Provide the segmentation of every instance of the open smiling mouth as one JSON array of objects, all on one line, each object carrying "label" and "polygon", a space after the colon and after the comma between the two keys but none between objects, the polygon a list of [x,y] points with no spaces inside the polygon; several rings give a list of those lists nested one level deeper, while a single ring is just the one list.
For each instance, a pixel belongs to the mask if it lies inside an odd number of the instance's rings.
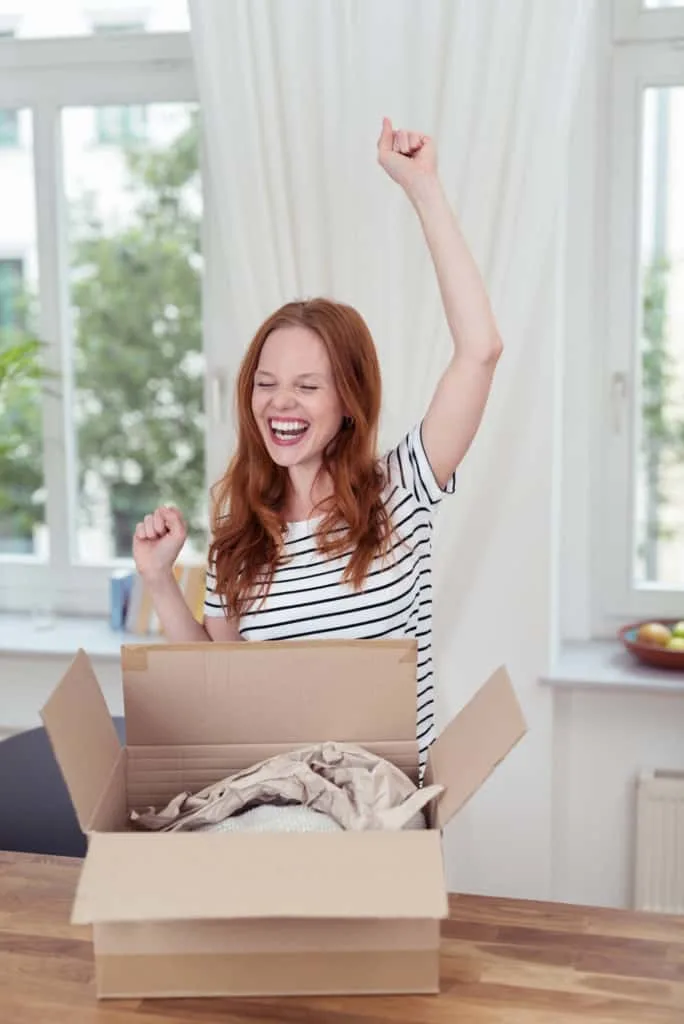
[{"label": "open smiling mouth", "polygon": [[309,424],[301,420],[272,419],[268,420],[270,432],[272,438],[276,444],[287,446],[297,444],[302,438],[309,428]]}]

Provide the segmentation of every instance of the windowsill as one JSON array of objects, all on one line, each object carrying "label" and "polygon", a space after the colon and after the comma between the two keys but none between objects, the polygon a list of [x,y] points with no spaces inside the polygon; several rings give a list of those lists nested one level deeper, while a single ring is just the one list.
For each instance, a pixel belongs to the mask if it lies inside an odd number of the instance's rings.
[{"label": "windowsill", "polygon": [[58,617],[51,620],[41,620],[28,614],[15,614],[1,613],[0,618],[0,657],[4,655],[35,657],[73,657],[79,648],[83,648],[90,657],[119,660],[121,645],[126,644],[164,642],[163,638],[158,636],[143,636],[112,630],[107,619],[91,617]]},{"label": "windowsill", "polygon": [[639,663],[615,640],[595,640],[583,642],[570,642],[562,645],[560,654],[549,672],[541,677],[542,683],[560,690],[596,690],[622,692],[675,693],[684,694],[684,673],[650,667]]},{"label": "windowsill", "polygon": [[[639,691],[653,693],[684,693],[684,674],[642,666],[637,662],[614,640],[565,643],[553,668],[541,677],[541,682],[558,690]],[[164,642],[162,637],[137,635],[111,629],[106,618],[60,617],[45,625],[28,615],[2,613],[0,617],[0,655],[43,657],[57,656],[71,657],[82,647],[91,657],[118,660],[121,646],[125,644]]]}]

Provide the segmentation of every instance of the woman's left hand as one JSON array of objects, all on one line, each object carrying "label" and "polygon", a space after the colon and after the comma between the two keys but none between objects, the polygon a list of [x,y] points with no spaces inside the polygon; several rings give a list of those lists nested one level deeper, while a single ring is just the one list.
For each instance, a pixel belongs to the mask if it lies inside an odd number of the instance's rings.
[{"label": "woman's left hand", "polygon": [[417,132],[405,130],[393,130],[392,124],[389,118],[384,118],[381,134],[378,143],[378,161],[388,175],[408,193],[420,182],[428,178],[437,178],[437,164],[436,147],[430,137]]}]

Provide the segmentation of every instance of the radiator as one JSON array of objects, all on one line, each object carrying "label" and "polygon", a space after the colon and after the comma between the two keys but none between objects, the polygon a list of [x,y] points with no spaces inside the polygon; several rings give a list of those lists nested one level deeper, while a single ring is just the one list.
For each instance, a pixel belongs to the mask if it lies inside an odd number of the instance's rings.
[{"label": "radiator", "polygon": [[684,914],[684,772],[657,770],[640,775],[637,781],[634,892],[634,905],[637,910]]}]

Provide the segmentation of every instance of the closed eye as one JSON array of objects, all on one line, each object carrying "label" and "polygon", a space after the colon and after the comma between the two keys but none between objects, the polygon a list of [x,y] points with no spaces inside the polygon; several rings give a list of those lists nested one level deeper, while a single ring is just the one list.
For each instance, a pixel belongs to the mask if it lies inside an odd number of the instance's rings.
[{"label": "closed eye", "polygon": [[259,381],[255,382],[255,386],[259,388],[270,388],[274,387],[274,382]]},{"label": "closed eye", "polygon": [[300,389],[304,391],[310,392],[318,390],[318,386],[314,385],[306,385],[302,384],[301,386],[300,384]]}]

